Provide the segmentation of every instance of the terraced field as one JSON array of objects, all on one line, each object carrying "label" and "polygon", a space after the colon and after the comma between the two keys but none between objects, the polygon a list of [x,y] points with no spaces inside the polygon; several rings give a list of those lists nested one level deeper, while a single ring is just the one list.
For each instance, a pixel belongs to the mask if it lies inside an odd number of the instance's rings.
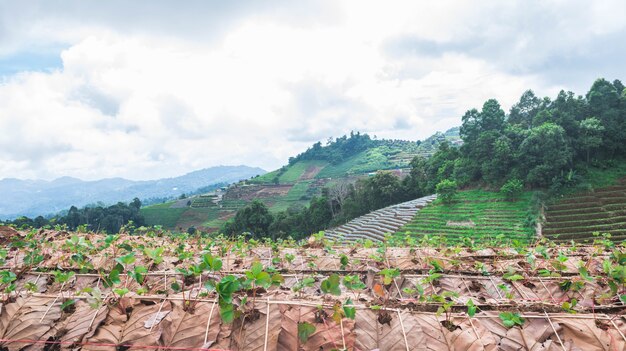
[{"label": "terraced field", "polygon": [[425,197],[394,205],[377,210],[363,216],[357,218],[343,225],[325,232],[325,236],[331,239],[342,241],[350,241],[362,239],[368,239],[376,241],[383,241],[386,233],[395,233],[401,227],[412,219],[418,211],[431,202],[436,199],[436,195],[431,195]]},{"label": "terraced field", "polygon": [[543,231],[544,235],[556,241],[567,241],[571,240],[584,241],[594,240],[593,232],[610,233],[614,240],[626,240],[626,178],[622,178],[616,185],[599,188],[589,192],[567,196],[555,204],[546,207],[546,222]]},{"label": "terraced field", "polygon": [[531,241],[535,234],[535,229],[526,225],[532,192],[524,192],[517,201],[507,201],[500,193],[478,190],[460,191],[456,202],[451,204],[444,204],[440,202],[436,202],[420,210],[411,221],[398,230],[398,236],[404,236],[408,233],[420,239],[427,235],[449,243],[458,243],[467,238],[477,241],[486,241],[500,239],[513,239],[525,242]]}]

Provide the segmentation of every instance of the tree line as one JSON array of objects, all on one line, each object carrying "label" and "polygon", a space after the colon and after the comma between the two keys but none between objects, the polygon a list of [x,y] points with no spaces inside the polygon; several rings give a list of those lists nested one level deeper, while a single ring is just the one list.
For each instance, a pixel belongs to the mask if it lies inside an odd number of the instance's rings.
[{"label": "tree line", "polygon": [[122,202],[109,206],[98,205],[96,206],[87,206],[80,209],[73,205],[65,214],[60,214],[50,218],[39,216],[33,219],[23,216],[11,221],[5,221],[4,224],[12,224],[19,228],[41,228],[49,226],[65,226],[70,230],[75,230],[81,226],[85,226],[86,230],[109,233],[110,234],[118,233],[123,226],[131,222],[136,226],[143,226],[145,223],[144,217],[140,214],[141,202],[137,197],[133,201],[127,204]]}]

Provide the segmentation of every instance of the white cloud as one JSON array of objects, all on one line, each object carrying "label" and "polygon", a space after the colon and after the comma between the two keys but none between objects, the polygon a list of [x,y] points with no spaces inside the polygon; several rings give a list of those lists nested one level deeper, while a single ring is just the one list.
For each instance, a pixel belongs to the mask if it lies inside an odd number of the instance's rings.
[{"label": "white cloud", "polygon": [[[280,12],[268,6],[255,10],[222,9],[219,25],[207,25],[200,14],[216,5],[201,4],[185,10],[189,21],[179,29],[169,25],[168,8],[176,19],[186,16],[171,4],[161,4],[134,25],[123,23],[109,7],[98,15],[78,5],[65,12],[56,9],[48,18],[41,9],[22,12],[22,16],[1,19],[6,27],[25,29],[9,31],[0,43],[0,55],[26,47],[63,43],[62,68],[49,73],[23,72],[0,81],[0,128],[7,137],[0,139],[0,177],[50,178],[67,175],[90,179],[115,176],[144,179],[176,175],[199,168],[221,164],[245,164],[272,169],[284,164],[288,157],[302,151],[313,142],[357,130],[388,138],[420,139],[459,124],[463,112],[495,96],[506,109],[529,87],[543,95],[554,95],[559,88],[573,89],[567,81],[554,78],[549,66],[562,55],[587,55],[578,45],[625,30],[622,21],[599,21],[610,12],[615,20],[615,7],[594,4],[591,11],[580,12],[584,3],[468,2],[397,2],[385,3],[355,1],[287,5]],[[587,24],[593,29],[588,33],[578,27]],[[588,86],[592,81],[576,81],[577,85]],[[81,14],[93,21],[81,21]]]}]

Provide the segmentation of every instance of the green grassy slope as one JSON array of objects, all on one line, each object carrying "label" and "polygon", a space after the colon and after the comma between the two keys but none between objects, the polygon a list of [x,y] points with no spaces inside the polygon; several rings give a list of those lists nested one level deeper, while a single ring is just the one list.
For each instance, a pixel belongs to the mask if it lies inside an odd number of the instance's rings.
[{"label": "green grassy slope", "polygon": [[496,192],[477,190],[460,191],[455,202],[451,204],[445,204],[438,200],[419,211],[412,221],[399,230],[396,235],[403,236],[407,233],[420,239],[426,235],[439,237],[450,243],[457,243],[466,237],[481,242],[500,238],[500,240],[513,239],[524,241],[530,241],[534,236],[536,228],[526,225],[530,207],[531,192],[524,192],[517,201],[507,201],[502,195]]},{"label": "green grassy slope", "polygon": [[614,240],[626,240],[626,161],[608,169],[589,168],[585,177],[586,181],[577,187],[584,190],[568,194],[557,200],[546,203],[545,215],[546,221],[543,230],[544,235],[555,241],[591,241],[595,238],[594,233],[610,233]]}]

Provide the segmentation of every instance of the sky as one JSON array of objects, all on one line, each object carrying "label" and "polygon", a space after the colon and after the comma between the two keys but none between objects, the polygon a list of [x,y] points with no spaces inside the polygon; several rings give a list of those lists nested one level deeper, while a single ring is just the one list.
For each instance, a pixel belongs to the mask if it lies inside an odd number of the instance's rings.
[{"label": "sky", "polygon": [[176,176],[209,166],[243,164],[273,170],[314,143],[360,130],[378,138],[419,140],[461,124],[461,117],[467,109],[480,108],[486,99],[496,98],[507,112],[527,88],[539,95],[553,97],[562,89],[584,95],[596,78],[625,79],[626,67],[626,2],[621,0],[589,1],[454,1],[280,0],[178,1],[118,0],[18,1],[0,0],[0,178],[47,179],[70,176],[88,180],[117,177],[139,180]]}]

